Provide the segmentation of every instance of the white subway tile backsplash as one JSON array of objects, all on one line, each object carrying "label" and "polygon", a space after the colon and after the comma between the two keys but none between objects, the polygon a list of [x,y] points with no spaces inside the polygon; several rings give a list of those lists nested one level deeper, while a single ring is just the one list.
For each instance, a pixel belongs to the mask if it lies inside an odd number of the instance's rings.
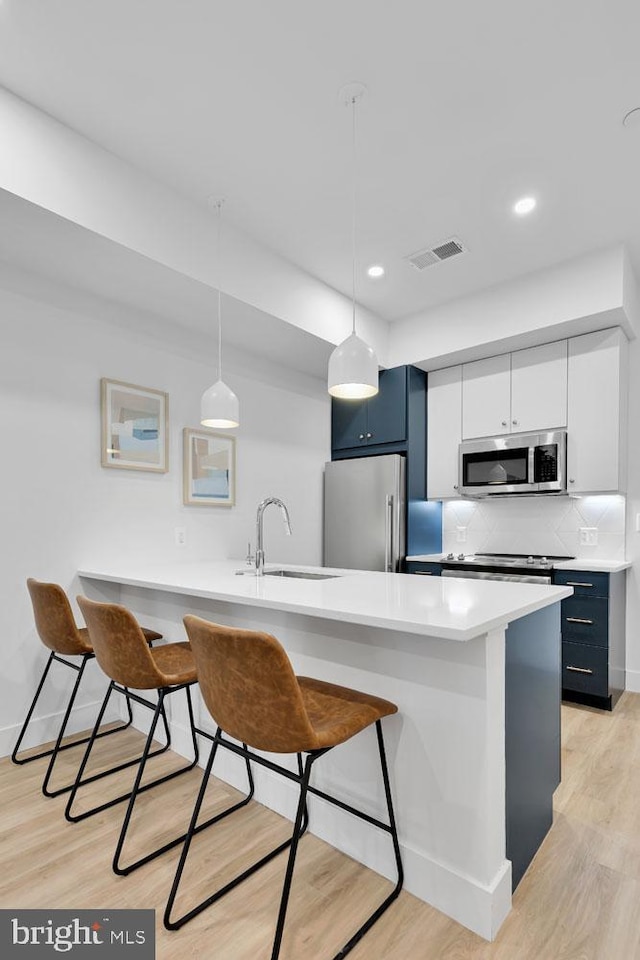
[{"label": "white subway tile backsplash", "polygon": [[[466,526],[465,553],[483,552],[528,553],[545,555],[563,555],[596,559],[623,560],[625,553],[625,499],[620,496],[592,496],[581,498],[559,497],[527,497],[487,501],[448,501],[443,504],[443,551],[458,553],[461,547],[456,544],[456,527]],[[598,546],[580,545],[579,528],[587,526],[596,528],[598,532]]]}]

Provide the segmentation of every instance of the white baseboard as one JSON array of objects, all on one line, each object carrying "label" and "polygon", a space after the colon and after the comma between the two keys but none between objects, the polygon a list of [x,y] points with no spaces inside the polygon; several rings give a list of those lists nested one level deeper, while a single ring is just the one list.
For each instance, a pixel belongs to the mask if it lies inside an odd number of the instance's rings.
[{"label": "white baseboard", "polygon": [[[64,710],[41,717],[33,717],[20,750],[27,749],[55,740],[57,736],[64,714]],[[67,734],[74,734],[93,728],[102,701],[95,701],[90,703],[74,707],[67,728]],[[13,750],[22,726],[22,722],[0,729],[0,756],[5,757],[10,755]],[[112,704],[109,709],[105,719],[105,723],[121,719],[117,704]]]}]

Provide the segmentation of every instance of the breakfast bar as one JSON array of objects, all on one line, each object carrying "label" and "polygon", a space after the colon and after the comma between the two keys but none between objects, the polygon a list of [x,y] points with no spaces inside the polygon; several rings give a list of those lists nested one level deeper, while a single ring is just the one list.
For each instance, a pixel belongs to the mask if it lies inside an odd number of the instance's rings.
[{"label": "breakfast bar", "polygon": [[[560,639],[559,602],[572,593],[572,587],[441,578],[317,568],[267,566],[262,578],[236,560],[180,564],[119,564],[116,569],[85,564],[79,572],[83,592],[91,599],[122,603],[171,641],[185,638],[181,620],[187,612],[226,625],[271,632],[283,643],[297,673],[368,691],[397,703],[400,712],[386,721],[388,757],[405,870],[405,889],[491,941],[510,909],[512,892],[551,824],[552,794],[559,781]],[[355,751],[349,743],[337,748],[318,769],[316,785],[379,817],[384,811],[374,749]],[[393,874],[392,850],[365,824],[315,798],[310,807],[310,831],[386,877]],[[286,816],[293,816],[294,790],[262,769],[256,779],[256,800]],[[231,755],[216,760],[215,775],[242,788],[243,762]],[[188,753],[187,719],[176,709],[170,718],[174,748]],[[196,720],[207,729],[206,710]]]}]

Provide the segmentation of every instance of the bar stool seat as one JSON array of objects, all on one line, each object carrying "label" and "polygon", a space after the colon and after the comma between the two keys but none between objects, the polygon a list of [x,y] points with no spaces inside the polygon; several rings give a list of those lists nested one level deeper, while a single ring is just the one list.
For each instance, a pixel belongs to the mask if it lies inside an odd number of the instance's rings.
[{"label": "bar stool seat", "polygon": [[316,745],[313,749],[329,748],[344,742],[385,716],[389,716],[397,712],[396,705],[379,697],[309,677],[297,676],[305,708],[316,737]]},{"label": "bar stool seat", "polygon": [[[49,786],[59,753],[76,746],[88,743],[90,737],[84,737],[62,745],[62,743],[86,666],[95,656],[87,628],[77,626],[67,595],[61,586],[28,578],[27,584],[33,608],[38,635],[44,646],[51,651],[11,756],[13,762],[20,765],[45,757],[50,758],[41,789],[45,796],[54,797],[71,790],[73,782],[52,791]],[[76,672],[76,680],[69,697],[60,727],[53,747],[25,756],[20,756],[20,749],[53,662],[60,663]],[[127,699],[128,718],[126,722],[98,733],[99,738],[116,733],[131,726],[132,716],[130,704]],[[162,633],[142,627],[146,642],[150,644],[162,638]],[[81,657],[79,665],[66,657]]]},{"label": "bar stool seat", "polygon": [[[391,835],[397,875],[395,887],[338,952],[336,958],[345,956],[397,898],[403,885],[403,871],[380,720],[397,712],[397,705],[380,697],[309,677],[297,677],[280,642],[270,634],[214,624],[192,615],[183,619],[193,651],[203,700],[217,727],[212,746],[164,914],[164,926],[174,931],[202,912],[288,847],[289,851],[271,956],[272,960],[279,956],[298,844],[307,824],[307,794],[314,794]],[[197,824],[216,753],[220,746],[299,783],[300,792],[292,836],[180,917],[171,917],[193,836],[206,825]],[[318,758],[375,724],[388,819],[388,824],[309,784],[312,767]],[[253,750],[298,755],[298,774]]]}]

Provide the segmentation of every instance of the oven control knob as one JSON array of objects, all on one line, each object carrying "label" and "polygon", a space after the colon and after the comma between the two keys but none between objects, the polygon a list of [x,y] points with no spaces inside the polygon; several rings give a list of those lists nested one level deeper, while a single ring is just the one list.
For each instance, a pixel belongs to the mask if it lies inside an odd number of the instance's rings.
[{"label": "oven control knob", "polygon": [[527,559],[527,564],[534,564],[535,561],[534,560],[533,556],[528,556]]},{"label": "oven control knob", "polygon": [[461,561],[465,559],[465,555],[462,553],[460,553],[457,558],[460,562]]},{"label": "oven control knob", "polygon": [[454,560],[454,555],[453,553],[449,553],[446,557],[446,561],[447,560],[451,561]]}]

